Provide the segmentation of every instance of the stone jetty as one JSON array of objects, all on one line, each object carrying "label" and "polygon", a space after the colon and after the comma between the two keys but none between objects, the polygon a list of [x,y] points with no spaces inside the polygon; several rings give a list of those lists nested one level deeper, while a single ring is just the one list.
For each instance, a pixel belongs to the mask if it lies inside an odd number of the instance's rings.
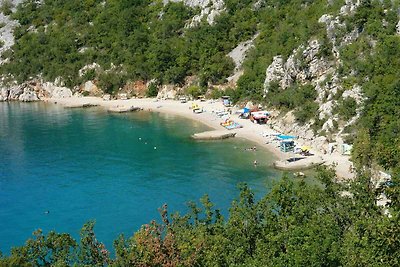
[{"label": "stone jetty", "polygon": [[218,140],[230,138],[235,136],[237,132],[233,132],[225,130],[212,130],[214,131],[209,131],[198,133],[192,135],[192,138],[196,140]]}]

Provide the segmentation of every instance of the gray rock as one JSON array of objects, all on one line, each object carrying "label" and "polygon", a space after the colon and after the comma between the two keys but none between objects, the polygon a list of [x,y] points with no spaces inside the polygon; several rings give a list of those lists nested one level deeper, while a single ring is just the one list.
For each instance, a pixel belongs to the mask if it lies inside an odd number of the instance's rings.
[{"label": "gray rock", "polygon": [[8,100],[18,100],[20,95],[24,92],[24,90],[22,86],[14,86],[9,89],[9,95]]},{"label": "gray rock", "polygon": [[328,118],[332,116],[332,112],[334,107],[335,107],[336,103],[335,101],[329,101],[325,103],[320,105],[319,110],[319,119],[322,120],[326,118]]},{"label": "gray rock", "polygon": [[38,101],[39,99],[37,95],[31,88],[25,86],[24,91],[19,97],[18,100],[20,101],[27,102]]},{"label": "gray rock", "polygon": [[172,85],[163,85],[159,91],[157,97],[159,99],[175,99],[177,95],[177,91],[175,87]]},{"label": "gray rock", "polygon": [[54,85],[53,83],[48,82],[43,84],[42,85],[42,90],[46,92],[44,93],[49,96],[51,98],[67,98],[72,97],[72,92],[69,88],[63,87],[59,87]]},{"label": "gray rock", "polygon": [[8,99],[9,94],[9,90],[5,88],[1,88],[0,93],[0,101],[7,101]]},{"label": "gray rock", "polygon": [[51,98],[68,98],[72,97],[72,92],[69,88],[63,87],[57,87],[52,91]]},{"label": "gray rock", "polygon": [[340,8],[340,14],[343,15],[349,15],[354,13],[360,4],[360,0],[346,0],[344,5]]},{"label": "gray rock", "polygon": [[285,76],[284,61],[282,57],[283,56],[278,55],[273,58],[273,62],[269,65],[266,71],[266,78],[264,82],[264,85],[265,93],[267,93],[269,89],[270,84],[275,81],[281,84],[281,82],[284,76]]},{"label": "gray rock", "polygon": [[272,82],[277,82],[283,90],[290,86],[295,82],[302,84],[307,84],[311,82],[311,84],[316,85],[317,81],[324,75],[331,71],[331,67],[332,63],[328,61],[324,58],[319,56],[320,44],[317,40],[311,40],[306,47],[300,46],[294,50],[285,63],[283,59],[280,55],[274,57],[272,62],[268,67],[266,71],[266,78],[264,82],[264,87],[265,93],[267,93]]},{"label": "gray rock", "polygon": [[361,86],[357,85],[354,85],[350,90],[347,90],[343,92],[342,97],[344,99],[349,98],[353,98],[356,102],[357,104],[361,104],[365,99],[364,95],[363,95]]},{"label": "gray rock", "polygon": [[186,26],[189,27],[194,27],[198,25],[204,17],[206,18],[207,22],[211,25],[214,23],[215,19],[219,14],[225,10],[225,5],[223,0],[163,0],[164,5],[165,5],[170,2],[184,2],[184,4],[188,6],[193,8],[197,7],[201,9],[199,14],[195,15]]},{"label": "gray rock", "polygon": [[236,82],[243,72],[241,71],[243,62],[244,62],[247,53],[249,49],[250,49],[255,46],[253,45],[254,41],[258,36],[258,32],[257,34],[253,36],[253,38],[247,41],[241,43],[231,51],[228,55],[228,56],[232,58],[235,64],[235,67],[234,74],[226,79],[229,81],[233,81]]},{"label": "gray rock", "polygon": [[99,90],[98,89],[96,85],[91,81],[87,81],[84,85],[83,90],[90,93],[90,92],[94,92]]}]

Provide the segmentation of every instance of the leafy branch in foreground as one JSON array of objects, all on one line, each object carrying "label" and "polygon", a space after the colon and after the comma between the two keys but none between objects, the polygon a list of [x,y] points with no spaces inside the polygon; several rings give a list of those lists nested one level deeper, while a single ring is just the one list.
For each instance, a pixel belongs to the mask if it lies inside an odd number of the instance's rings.
[{"label": "leafy branch in foreground", "polygon": [[[378,190],[371,186],[369,176],[361,173],[354,182],[347,185],[336,184],[334,170],[322,169],[316,175],[319,181],[319,185],[310,185],[302,180],[292,180],[286,177],[276,184],[266,196],[257,201],[252,191],[244,184],[240,185],[240,196],[232,203],[228,220],[223,219],[218,210],[214,210],[208,196],[202,197],[200,207],[194,203],[189,203],[190,213],[183,215],[175,214],[169,215],[165,204],[160,210],[161,222],[154,221],[144,226],[129,239],[121,235],[114,241],[115,257],[112,258],[102,243],[98,242],[93,231],[94,223],[89,221],[81,230],[81,239],[78,244],[69,234],[59,234],[51,232],[44,236],[40,230],[34,233],[34,237],[28,240],[24,246],[12,249],[10,256],[0,257],[0,265],[17,266],[63,266],[67,265],[88,266],[323,266],[394,266],[400,261],[400,253],[398,249],[400,242],[399,210],[395,207],[386,207],[391,216],[384,215],[384,208],[376,206],[376,196],[382,192],[389,192],[384,189]],[[399,193],[398,183],[390,187],[390,194],[394,196]]]}]

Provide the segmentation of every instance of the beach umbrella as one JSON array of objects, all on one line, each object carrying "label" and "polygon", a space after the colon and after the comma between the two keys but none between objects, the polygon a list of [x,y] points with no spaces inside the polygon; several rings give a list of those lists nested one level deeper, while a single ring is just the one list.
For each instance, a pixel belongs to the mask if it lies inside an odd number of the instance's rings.
[{"label": "beach umbrella", "polygon": [[305,151],[309,151],[312,149],[308,146],[303,146],[302,145],[301,150]]}]

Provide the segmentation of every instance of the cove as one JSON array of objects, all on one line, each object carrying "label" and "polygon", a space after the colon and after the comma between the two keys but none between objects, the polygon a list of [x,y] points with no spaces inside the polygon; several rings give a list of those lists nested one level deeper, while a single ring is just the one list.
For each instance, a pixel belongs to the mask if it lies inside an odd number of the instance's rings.
[{"label": "cove", "polygon": [[[96,220],[95,231],[98,239],[111,251],[112,243],[122,232],[129,237],[143,225],[154,219],[159,220],[158,208],[167,202],[169,211],[183,214],[188,211],[187,201],[197,201],[207,193],[211,200],[226,218],[230,204],[238,195],[237,185],[245,181],[259,198],[267,193],[273,182],[281,177],[281,173],[272,168],[273,156],[266,150],[245,151],[246,147],[255,145],[247,141],[238,139],[213,142],[200,142],[189,139],[191,134],[210,129],[202,124],[176,116],[142,111],[128,114],[110,114],[100,108],[80,109],[65,109],[58,105],[42,103],[0,103],[0,250],[7,255],[13,246],[22,245],[31,235],[34,230],[40,228],[46,233],[51,230],[70,233],[74,238],[79,239],[79,230],[87,220]],[[259,164],[256,168],[252,165],[256,158]]]}]

